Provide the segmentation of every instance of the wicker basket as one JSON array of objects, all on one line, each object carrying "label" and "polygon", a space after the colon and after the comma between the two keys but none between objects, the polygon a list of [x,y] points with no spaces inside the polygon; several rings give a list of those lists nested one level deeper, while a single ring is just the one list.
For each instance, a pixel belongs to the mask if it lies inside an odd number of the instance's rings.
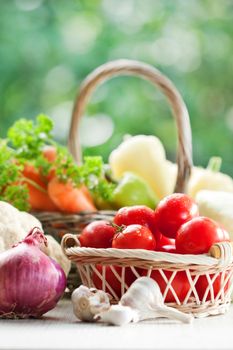
[{"label": "wicker basket", "polygon": [[[53,229],[53,235],[57,232],[72,232],[77,234],[67,234],[63,236],[62,241],[63,250],[69,259],[76,264],[83,284],[91,287],[95,286],[96,277],[100,282],[102,289],[111,293],[115,303],[129,286],[127,277],[129,273],[136,278],[142,274],[150,276],[157,272],[165,285],[163,293],[165,301],[170,296],[170,305],[185,312],[191,312],[197,317],[215,314],[224,313],[229,306],[233,275],[232,245],[228,243],[222,243],[214,246],[211,250],[211,256],[205,255],[183,255],[142,250],[116,249],[110,248],[106,249],[80,248],[77,233],[89,222],[103,217],[111,220],[114,213],[110,212],[100,212],[96,213],[80,213],[76,215],[66,215],[41,213],[39,217],[46,229],[50,224],[50,229]],[[118,60],[106,64],[98,68],[88,76],[82,85],[74,107],[70,129],[69,140],[69,148],[77,163],[81,162],[81,150],[77,135],[77,130],[86,104],[92,93],[98,85],[111,77],[123,74],[128,75],[135,75],[150,81],[164,93],[171,107],[177,126],[178,140],[177,163],[178,167],[177,178],[174,192],[185,192],[192,166],[192,152],[191,131],[188,112],[182,98],[171,81],[154,68],[141,62],[125,60]],[[173,286],[180,273],[184,276],[187,290],[180,300]],[[116,292],[106,276],[110,271],[121,288]],[[206,284],[205,293],[200,297],[198,290],[198,285],[203,278]],[[101,271],[96,265],[102,265]]]},{"label": "wicker basket", "polygon": [[[111,294],[113,298],[113,302],[117,302],[128,288],[127,279],[130,273],[135,279],[141,276],[143,271],[144,276],[153,276],[154,270],[159,276],[159,281],[166,286],[163,291],[164,301],[169,295],[169,302],[165,303],[186,313],[191,313],[196,317],[202,317],[225,313],[229,306],[231,301],[233,270],[232,244],[228,242],[220,243],[213,246],[210,251],[210,256],[206,254],[198,255],[187,255],[158,252],[154,252],[141,249],[116,249],[112,248],[102,249],[88,248],[80,247],[78,238],[74,235],[70,234],[66,234],[62,240],[63,251],[71,261],[76,263],[83,284],[91,288],[92,287],[100,288],[100,283],[103,290]],[[180,273],[185,284],[181,286],[182,290],[182,300],[178,295],[177,290],[174,286],[176,279],[180,280]],[[206,285],[205,290],[200,297],[198,285],[203,277]],[[111,271],[111,281],[114,279],[114,283],[109,281],[109,268]],[[98,285],[94,285],[97,278],[99,280]],[[102,265],[101,270],[96,267]],[[119,288],[116,287],[118,282]]]}]

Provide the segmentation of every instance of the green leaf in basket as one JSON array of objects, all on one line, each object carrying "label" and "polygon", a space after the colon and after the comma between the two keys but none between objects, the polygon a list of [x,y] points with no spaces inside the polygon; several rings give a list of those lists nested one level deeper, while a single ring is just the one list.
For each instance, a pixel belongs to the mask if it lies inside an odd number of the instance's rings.
[{"label": "green leaf in basket", "polygon": [[0,175],[1,173],[0,180],[0,200],[9,202],[21,210],[28,210],[29,206],[28,201],[28,190],[26,186],[22,181],[22,165],[15,161],[14,156],[14,150],[8,147],[7,140],[1,139],[0,142]]}]

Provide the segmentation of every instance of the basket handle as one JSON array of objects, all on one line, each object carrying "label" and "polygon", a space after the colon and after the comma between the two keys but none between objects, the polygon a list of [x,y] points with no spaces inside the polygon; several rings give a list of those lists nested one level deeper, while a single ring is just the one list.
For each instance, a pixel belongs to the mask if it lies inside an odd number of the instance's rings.
[{"label": "basket handle", "polygon": [[170,80],[157,69],[147,64],[138,61],[122,59],[120,60],[112,61],[102,65],[88,75],[81,85],[79,93],[76,98],[73,110],[72,115],[69,133],[68,147],[76,162],[81,163],[81,148],[79,140],[77,136],[77,132],[81,118],[84,112],[85,107],[94,90],[101,84],[110,78],[121,75],[130,75],[137,76],[149,81],[158,88],[166,96],[169,103],[175,119],[178,133],[178,142],[177,161],[178,167],[177,178],[174,192],[185,192],[187,183],[190,176],[192,165],[192,140],[189,116],[186,106],[180,94]]},{"label": "basket handle", "polygon": [[66,233],[62,238],[61,243],[61,247],[63,251],[64,254],[66,254],[66,249],[70,248],[71,247],[80,247],[80,243],[78,238],[77,235],[69,233]]}]

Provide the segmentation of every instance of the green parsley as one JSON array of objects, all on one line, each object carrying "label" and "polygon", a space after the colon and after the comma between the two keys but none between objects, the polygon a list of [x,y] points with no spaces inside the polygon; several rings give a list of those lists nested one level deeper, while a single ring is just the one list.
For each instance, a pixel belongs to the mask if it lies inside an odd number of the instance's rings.
[{"label": "green parsley", "polygon": [[35,122],[31,120],[23,119],[16,121],[12,127],[8,131],[7,136],[10,143],[15,150],[17,158],[27,160],[35,159],[41,155],[41,152],[44,146],[53,143],[53,139],[51,134],[53,127],[53,123],[51,119],[47,116],[43,114],[37,115],[37,117]]},{"label": "green parsley", "polygon": [[22,169],[23,169],[22,165],[17,163],[14,159],[14,150],[8,147],[7,140],[0,140],[0,200],[6,201],[11,203],[15,206],[21,210],[29,210],[28,197],[28,190],[26,185],[22,181]]}]

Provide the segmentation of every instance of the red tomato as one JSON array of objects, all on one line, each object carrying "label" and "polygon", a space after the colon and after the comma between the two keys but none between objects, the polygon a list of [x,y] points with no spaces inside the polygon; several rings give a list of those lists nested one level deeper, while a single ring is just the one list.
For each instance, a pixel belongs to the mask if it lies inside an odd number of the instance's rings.
[{"label": "red tomato", "polygon": [[176,253],[175,239],[169,238],[163,235],[158,231],[157,230],[155,234],[156,240],[156,251],[161,251],[171,253]]},{"label": "red tomato", "polygon": [[153,210],[145,206],[141,205],[137,205],[137,206],[124,207],[119,210],[116,214],[115,218],[114,219],[114,223],[119,226],[124,225],[129,226],[127,225],[137,224],[148,227],[151,231],[153,233],[154,233],[156,229],[155,224],[155,215]]},{"label": "red tomato", "polygon": [[227,232],[222,228],[213,220],[209,218],[205,217],[197,217],[188,222],[181,226],[177,234],[176,241],[176,247],[178,253],[187,254],[198,254],[207,253],[213,244],[218,242],[225,241],[229,241],[229,236]]},{"label": "red tomato", "polygon": [[[183,271],[178,271],[180,272],[176,272],[176,275],[172,281],[171,285],[173,288],[177,296],[181,302],[184,301],[185,298],[190,288],[190,284],[187,277],[186,273]],[[155,280],[158,284],[162,293],[163,294],[166,288],[167,284],[164,280],[159,271],[160,270],[153,270],[150,277]],[[165,302],[176,302],[176,300],[173,294],[170,289],[167,293],[165,298]],[[163,270],[164,273],[168,280],[169,280],[173,272],[165,270]],[[142,275],[146,276],[147,274],[148,273],[144,270]]]},{"label": "red tomato", "polygon": [[[120,282],[112,271],[110,267],[111,266],[106,266],[105,277],[106,280],[110,286],[119,298],[121,297],[121,282]],[[130,268],[126,268],[125,271],[125,283],[129,286],[136,280],[136,276],[135,276]],[[93,272],[92,279],[95,286],[95,288],[102,290],[102,281],[99,277],[95,272]],[[113,266],[120,277],[122,272],[122,268],[118,266]],[[102,275],[102,271],[103,267],[102,265],[97,265],[95,266],[99,273]],[[107,287],[106,286],[106,291],[111,294],[112,294],[111,290]]]},{"label": "red tomato", "polygon": [[[196,290],[200,299],[201,300],[202,300],[205,294],[206,290],[209,285],[206,275],[202,275],[204,276],[199,276],[199,277],[195,285]],[[226,271],[225,277],[221,283],[222,273],[219,274],[216,278],[213,283],[213,291],[214,297],[216,297],[224,283],[229,273],[227,272]],[[228,279],[224,288],[224,292],[226,292],[230,286],[230,283]],[[211,295],[210,290],[205,300],[211,300]],[[213,279],[214,275],[215,274],[210,274],[211,281]]]},{"label": "red tomato", "polygon": [[198,208],[197,204],[188,196],[184,194],[179,193],[175,193],[166,197],[160,201],[156,209],[155,214],[155,218],[157,226],[160,232],[164,235],[171,238],[175,238],[178,230],[180,226],[193,218],[199,216]]},{"label": "red tomato", "polygon": [[83,247],[105,248],[108,248],[112,246],[112,243],[113,237],[116,233],[116,228],[113,227],[108,221],[100,220],[99,221],[95,221],[87,225],[84,229],[79,237],[80,242]]},{"label": "red tomato", "polygon": [[150,230],[146,227],[141,225],[129,225],[121,232],[117,233],[114,237],[112,243],[112,247],[114,248],[125,249],[140,249],[155,250],[156,244],[155,238],[154,237]]},{"label": "red tomato", "polygon": [[174,244],[169,244],[171,245],[163,245],[157,248],[156,250],[159,251],[170,253],[177,253],[176,248]]},{"label": "red tomato", "polygon": [[163,235],[158,231],[157,230],[155,234],[156,240],[156,250],[159,250],[160,247],[167,245],[174,245],[175,247],[175,239],[169,238]]}]

